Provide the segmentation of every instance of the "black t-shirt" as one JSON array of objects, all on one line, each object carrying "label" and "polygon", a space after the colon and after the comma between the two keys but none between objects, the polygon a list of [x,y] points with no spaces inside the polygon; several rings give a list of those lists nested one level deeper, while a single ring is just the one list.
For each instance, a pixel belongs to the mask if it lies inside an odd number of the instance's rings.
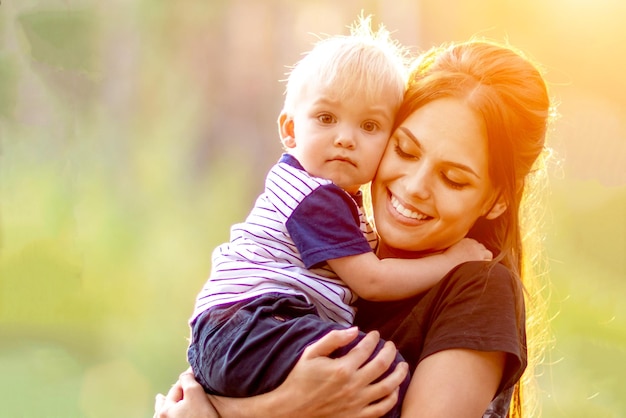
[{"label": "black t-shirt", "polygon": [[502,402],[502,397],[510,397],[512,393],[509,389],[518,381],[527,365],[524,303],[521,283],[507,268],[499,264],[491,265],[486,262],[468,262],[456,267],[431,289],[415,297],[401,301],[385,302],[372,302],[361,300],[357,302],[358,309],[355,322],[363,331],[378,330],[383,339],[393,341],[413,372],[421,360],[434,353],[447,349],[462,348],[483,351],[500,351],[508,353],[503,377],[498,392],[499,398],[489,407],[499,409],[488,416],[497,417],[506,412],[502,407],[508,408],[508,402]]}]

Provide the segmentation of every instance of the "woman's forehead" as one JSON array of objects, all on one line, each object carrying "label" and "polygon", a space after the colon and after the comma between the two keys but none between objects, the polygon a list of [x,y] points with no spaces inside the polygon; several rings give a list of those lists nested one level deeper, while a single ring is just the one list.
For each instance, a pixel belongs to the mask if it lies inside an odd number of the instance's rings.
[{"label": "woman's forehead", "polygon": [[463,100],[455,98],[441,98],[428,103],[411,114],[400,126],[399,132],[410,132],[411,140],[424,151],[432,154],[443,160],[453,162],[462,162],[467,165],[486,165],[487,159],[487,133],[483,118]]}]

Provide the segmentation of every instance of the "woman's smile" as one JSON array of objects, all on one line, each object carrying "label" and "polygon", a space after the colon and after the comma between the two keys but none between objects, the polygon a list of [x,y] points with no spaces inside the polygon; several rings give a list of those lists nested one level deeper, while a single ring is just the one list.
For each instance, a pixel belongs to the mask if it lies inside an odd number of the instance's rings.
[{"label": "woman's smile", "polygon": [[404,218],[408,218],[411,220],[419,221],[423,221],[432,218],[427,215],[407,206],[407,205],[402,203],[397,197],[390,192],[389,194],[391,206],[395,209],[396,212]]}]

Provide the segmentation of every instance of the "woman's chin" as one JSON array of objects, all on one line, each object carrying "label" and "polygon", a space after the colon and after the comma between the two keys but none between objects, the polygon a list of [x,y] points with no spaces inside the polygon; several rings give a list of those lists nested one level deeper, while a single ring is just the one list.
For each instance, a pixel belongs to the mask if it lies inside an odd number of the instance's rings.
[{"label": "woman's chin", "polygon": [[422,237],[415,234],[409,234],[406,230],[385,224],[381,224],[377,229],[381,242],[381,248],[387,248],[387,251],[395,253],[394,257],[399,257],[400,252],[404,255],[411,253],[420,253],[424,251],[422,244]]},{"label": "woman's chin", "polygon": [[405,259],[418,258],[442,252],[441,250],[417,248],[414,243],[408,242],[406,240],[396,241],[392,239],[391,242],[382,241],[379,247],[378,256],[382,258],[400,258]]}]

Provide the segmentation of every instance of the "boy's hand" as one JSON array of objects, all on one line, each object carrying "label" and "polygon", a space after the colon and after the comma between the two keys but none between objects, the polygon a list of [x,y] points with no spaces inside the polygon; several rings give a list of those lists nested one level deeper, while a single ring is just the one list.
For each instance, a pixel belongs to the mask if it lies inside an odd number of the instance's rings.
[{"label": "boy's hand", "polygon": [[484,245],[473,239],[469,238],[464,238],[447,249],[444,253],[458,264],[468,261],[490,261],[493,259],[493,255],[491,251],[487,249]]}]

